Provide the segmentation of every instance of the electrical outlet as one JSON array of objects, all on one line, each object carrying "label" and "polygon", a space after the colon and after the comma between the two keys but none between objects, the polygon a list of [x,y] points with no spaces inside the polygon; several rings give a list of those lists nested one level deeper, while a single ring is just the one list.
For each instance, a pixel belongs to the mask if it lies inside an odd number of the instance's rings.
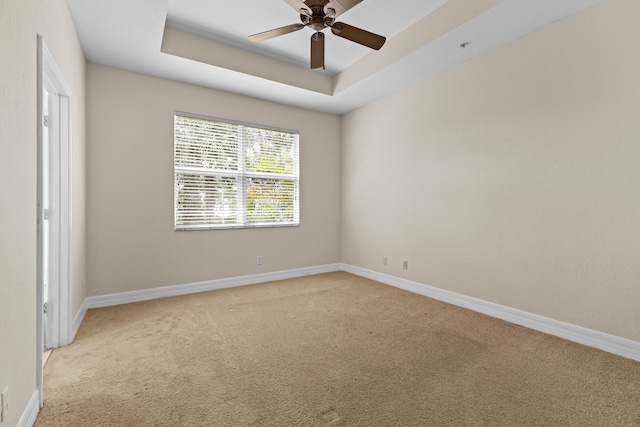
[{"label": "electrical outlet", "polygon": [[409,261],[405,260],[403,262],[403,268],[404,270],[408,270],[408,262]]},{"label": "electrical outlet", "polygon": [[262,256],[258,256],[257,259],[257,265],[259,266],[263,264],[263,258]]},{"label": "electrical outlet", "polygon": [[384,256],[382,262],[383,265],[387,265],[388,261],[386,256]]},{"label": "electrical outlet", "polygon": [[7,385],[0,395],[0,422],[3,422],[7,416],[7,415],[9,408],[9,389]]}]

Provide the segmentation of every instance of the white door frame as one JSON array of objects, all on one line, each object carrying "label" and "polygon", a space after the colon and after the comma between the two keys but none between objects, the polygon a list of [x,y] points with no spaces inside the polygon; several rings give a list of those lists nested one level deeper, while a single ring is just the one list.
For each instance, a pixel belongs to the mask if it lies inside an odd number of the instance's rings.
[{"label": "white door frame", "polygon": [[[57,65],[42,36],[38,34],[37,43],[37,71],[38,75],[37,94],[37,160],[38,164],[37,213],[37,282],[36,299],[37,327],[36,340],[36,377],[40,398],[40,408],[43,402],[42,353],[44,344],[43,337],[43,229],[42,225],[44,220],[42,163],[43,159],[43,138],[44,132],[54,131],[56,144],[51,144],[50,153],[50,164],[52,172],[50,175],[51,203],[48,219],[51,232],[50,255],[50,271],[53,276],[49,282],[49,291],[51,304],[47,308],[47,319],[51,324],[50,333],[47,337],[49,347],[55,348],[69,344],[71,335],[71,182],[71,91]],[[43,107],[44,88],[55,95],[56,113],[47,127],[44,122]]]}]

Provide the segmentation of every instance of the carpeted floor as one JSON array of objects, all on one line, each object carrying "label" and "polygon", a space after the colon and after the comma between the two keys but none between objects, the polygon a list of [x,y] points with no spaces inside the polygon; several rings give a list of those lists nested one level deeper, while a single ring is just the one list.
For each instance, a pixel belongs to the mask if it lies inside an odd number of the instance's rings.
[{"label": "carpeted floor", "polygon": [[640,363],[635,362],[342,272],[338,272],[263,284],[92,310],[87,313],[74,344],[54,351],[45,368],[44,405],[35,426],[640,426]]}]

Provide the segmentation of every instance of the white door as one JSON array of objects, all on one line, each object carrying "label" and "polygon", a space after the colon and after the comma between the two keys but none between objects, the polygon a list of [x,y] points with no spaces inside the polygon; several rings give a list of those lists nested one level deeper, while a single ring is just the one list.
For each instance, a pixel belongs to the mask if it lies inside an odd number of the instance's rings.
[{"label": "white door", "polygon": [[56,297],[59,284],[60,235],[59,230],[60,213],[59,204],[60,197],[59,168],[60,145],[59,118],[60,97],[54,92],[54,88],[45,80],[43,87],[43,112],[42,116],[43,124],[41,155],[41,178],[42,198],[41,202],[42,236],[42,253],[41,266],[42,270],[43,314],[43,345],[45,350],[58,346],[58,331],[57,318],[58,302]]},{"label": "white door", "polygon": [[51,348],[50,339],[51,341],[48,323],[47,310],[52,305],[48,302],[49,288],[49,251],[50,237],[49,216],[51,212],[49,197],[49,186],[50,182],[49,175],[49,148],[50,140],[48,123],[49,119],[49,92],[43,88],[43,122],[44,131],[42,135],[42,158],[41,162],[42,173],[41,177],[42,183],[42,202],[41,209],[43,210],[42,215],[42,254],[41,265],[42,271],[43,305],[42,309],[43,313],[43,350]]}]

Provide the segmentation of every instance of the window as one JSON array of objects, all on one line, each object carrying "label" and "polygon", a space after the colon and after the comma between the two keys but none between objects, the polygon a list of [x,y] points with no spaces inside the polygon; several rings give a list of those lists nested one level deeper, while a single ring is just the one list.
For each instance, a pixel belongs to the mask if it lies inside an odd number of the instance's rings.
[{"label": "window", "polygon": [[284,130],[225,120],[176,112],[174,118],[174,222],[176,230],[294,226],[299,225],[299,135],[297,131]]}]

